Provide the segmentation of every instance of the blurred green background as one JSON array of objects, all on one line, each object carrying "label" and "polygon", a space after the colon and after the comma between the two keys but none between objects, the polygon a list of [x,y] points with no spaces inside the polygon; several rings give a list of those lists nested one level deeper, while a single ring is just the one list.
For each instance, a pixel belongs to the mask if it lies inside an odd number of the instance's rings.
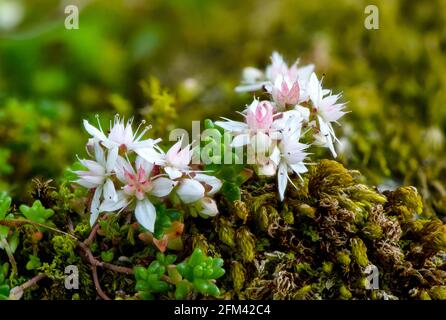
[{"label": "blurred green background", "polygon": [[[324,84],[336,92],[342,92],[351,112],[342,120],[343,126],[337,131],[343,142],[339,159],[350,168],[360,170],[370,183],[385,188],[403,184],[415,185],[423,195],[427,212],[446,215],[446,159],[445,155],[446,101],[446,0],[419,1],[401,0],[363,1],[359,0],[269,1],[252,0],[238,1],[197,0],[57,1],[0,0],[0,189],[7,190],[18,199],[25,198],[33,177],[58,179],[77,153],[82,155],[86,137],[81,126],[81,118],[93,118],[97,112],[106,123],[116,112],[150,120],[154,126],[152,134],[167,137],[168,130],[178,125],[190,130],[191,120],[232,116],[253,98],[248,94],[238,95],[233,90],[240,80],[242,68],[248,65],[263,68],[268,63],[271,52],[278,49],[290,63],[299,56],[302,63],[315,63],[318,75],[325,74]],[[68,4],[78,4],[80,9],[79,30],[66,30],[64,8]],[[373,4],[379,7],[379,30],[367,30],[364,26],[365,6]]]}]

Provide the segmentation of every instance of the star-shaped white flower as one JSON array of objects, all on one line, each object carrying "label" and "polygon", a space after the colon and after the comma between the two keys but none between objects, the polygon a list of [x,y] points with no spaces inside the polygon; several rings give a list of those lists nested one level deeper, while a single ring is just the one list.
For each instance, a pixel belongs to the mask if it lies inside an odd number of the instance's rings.
[{"label": "star-shaped white flower", "polygon": [[304,150],[309,146],[299,142],[301,135],[301,130],[299,118],[290,117],[287,122],[287,126],[282,131],[282,135],[280,143],[274,150],[271,156],[272,162],[276,165],[277,169],[278,188],[280,200],[283,201],[288,182],[293,183],[289,177],[289,173],[295,172],[300,178],[302,173],[308,172],[304,162],[304,161],[308,154]]},{"label": "star-shaped white flower", "polygon": [[90,212],[91,212],[90,224],[93,225],[101,211],[100,212],[101,195],[105,200],[114,201],[118,199],[114,184],[111,179],[114,169],[114,164],[116,160],[117,154],[109,152],[106,160],[104,151],[97,140],[93,140],[93,147],[95,160],[79,159],[80,163],[88,170],[79,170],[74,172],[79,178],[73,182],[90,189],[95,189],[95,191],[92,199]]},{"label": "star-shaped white flower", "polygon": [[133,167],[127,160],[119,156],[117,160],[116,176],[124,186],[118,197],[118,201],[105,201],[101,207],[101,211],[111,212],[121,210],[128,206],[135,201],[135,216],[138,222],[145,228],[153,233],[156,219],[156,209],[152,202],[152,198],[162,198],[168,196],[177,183],[164,176],[153,176],[154,165],[146,161],[141,157],[138,156],[135,161],[136,171]]},{"label": "star-shaped white flower", "polygon": [[99,129],[93,126],[86,120],[82,121],[87,132],[102,143],[106,148],[110,150],[110,153],[118,155],[119,151],[128,152],[134,152],[149,162],[157,164],[161,161],[161,154],[156,150],[157,146],[155,145],[162,139],[143,139],[144,135],[150,127],[146,127],[139,133],[139,127],[145,123],[143,121],[134,133],[132,127],[133,119],[129,119],[126,124],[124,118],[120,118],[119,116],[115,116],[114,122],[110,124],[110,130],[108,136],[103,132],[98,119]]},{"label": "star-shaped white flower", "polygon": [[334,148],[334,141],[338,141],[331,123],[335,122],[347,112],[344,111],[345,103],[336,103],[340,97],[340,94],[336,95],[332,95],[330,90],[326,90],[322,89],[322,86],[316,75],[312,72],[310,79],[308,89],[309,95],[314,108],[317,113],[317,120],[319,127],[320,134],[315,136],[316,142],[330,149],[334,157],[338,157]]}]

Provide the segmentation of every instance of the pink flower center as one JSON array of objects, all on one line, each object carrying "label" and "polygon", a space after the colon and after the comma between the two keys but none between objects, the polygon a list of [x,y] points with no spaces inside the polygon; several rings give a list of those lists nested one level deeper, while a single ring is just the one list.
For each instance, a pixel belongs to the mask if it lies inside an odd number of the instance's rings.
[{"label": "pink flower center", "polygon": [[135,174],[125,171],[125,176],[127,183],[123,189],[126,194],[135,196],[138,200],[142,200],[145,198],[145,194],[149,192],[153,189],[153,185],[151,181],[148,177],[144,169],[140,167]]},{"label": "pink flower center", "polygon": [[269,102],[265,101],[260,101],[257,105],[254,110],[249,110],[246,117],[246,121],[250,129],[255,130],[261,129],[267,130],[271,127],[273,120],[273,106]]}]

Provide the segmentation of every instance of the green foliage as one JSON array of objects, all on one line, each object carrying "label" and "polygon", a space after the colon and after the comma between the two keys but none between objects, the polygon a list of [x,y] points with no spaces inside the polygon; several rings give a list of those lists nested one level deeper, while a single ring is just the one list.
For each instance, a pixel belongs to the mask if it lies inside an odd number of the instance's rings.
[{"label": "green foliage", "polygon": [[0,264],[0,300],[8,300],[10,288],[7,282],[7,277],[9,268],[9,264],[7,263],[3,263],[5,264]]},{"label": "green foliage", "polygon": [[194,250],[191,256],[181,263],[174,265],[176,259],[176,255],[168,255],[158,252],[156,256],[156,260],[152,261],[148,268],[140,267],[135,267],[134,271],[136,282],[136,289],[142,299],[153,299],[155,293],[166,293],[172,285],[175,285],[175,291],[174,295],[176,299],[185,299],[195,292],[216,297],[220,295],[220,290],[215,284],[215,280],[223,276],[225,272],[222,267],[223,263],[223,259],[208,257],[198,248]]},{"label": "green foliage", "polygon": [[26,265],[26,269],[29,270],[35,270],[39,268],[42,264],[39,257],[34,255],[30,255],[29,258],[29,260]]},{"label": "green foliage", "polygon": [[4,175],[9,174],[13,171],[13,168],[8,162],[9,159],[11,154],[10,150],[6,149],[0,148],[0,176]]},{"label": "green foliage", "polygon": [[[187,260],[177,265],[177,269],[182,276],[191,283],[193,289],[205,295],[210,295],[215,297],[220,295],[220,289],[214,284],[214,280],[219,278],[224,275],[225,271],[222,267],[224,261],[220,258],[207,257],[198,247]],[[182,299],[186,297],[185,293],[187,292],[185,284],[177,288],[176,297]]]},{"label": "green foliage", "polygon": [[159,261],[156,260],[151,263],[147,269],[142,267],[135,267],[134,271],[136,282],[135,288],[139,293],[139,294],[142,299],[149,300],[154,299],[154,293],[161,293],[166,292],[169,288],[169,284],[162,280],[162,276],[164,275],[166,270],[165,266],[161,265]]},{"label": "green foliage", "polygon": [[114,254],[113,249],[111,249],[107,251],[102,251],[101,253],[101,257],[102,261],[107,262],[112,262],[114,258]]},{"label": "green foliage", "polygon": [[163,137],[168,136],[170,130],[174,129],[176,121],[178,117],[175,105],[175,97],[169,93],[166,89],[162,89],[159,80],[151,76],[148,80],[141,81],[140,84],[144,94],[151,102],[151,108],[144,109],[143,115],[145,120],[150,124],[156,123],[158,125],[153,127],[151,134],[154,137]]},{"label": "green foliage", "polygon": [[[237,154],[233,149],[227,150],[227,149],[231,140],[229,133],[225,133],[223,129],[215,126],[210,119],[205,119],[205,129],[212,129],[212,135],[206,136],[203,142],[203,152],[207,154],[212,163],[207,163],[204,169],[212,171],[214,175],[224,182],[220,191],[229,201],[233,202],[241,199],[240,186],[251,177],[252,172],[246,168],[244,164],[238,164],[244,159],[239,159]],[[223,164],[226,158],[231,159],[231,164]]]},{"label": "green foliage", "polygon": [[[250,175],[244,166],[205,166],[225,181],[218,204],[221,212],[217,218],[204,221],[185,220],[185,253],[198,246],[206,254],[221,257],[231,270],[220,278],[224,298],[259,299],[371,299],[396,298],[445,299],[444,255],[446,243],[444,220],[446,213],[445,112],[446,83],[443,27],[445,19],[446,3],[441,0],[424,1],[378,0],[381,28],[377,32],[364,29],[364,2],[350,0],[309,2],[289,0],[268,2],[248,0],[243,2],[189,1],[164,1],[139,3],[136,11],[123,2],[94,1],[82,15],[83,28],[69,34],[60,28],[40,28],[48,11],[53,5],[49,1],[21,2],[25,13],[22,23],[10,31],[2,30],[0,81],[0,189],[8,191],[17,206],[37,200],[54,213],[43,222],[84,240],[89,235],[88,214],[89,195],[80,188],[73,190],[67,182],[74,178],[66,169],[76,154],[84,151],[81,120],[98,112],[111,116],[115,112],[135,115],[154,127],[148,134],[165,137],[173,127],[189,127],[192,120],[229,115],[251,100],[251,95],[237,95],[233,90],[240,78],[240,70],[247,65],[265,65],[271,50],[265,50],[264,39],[270,39],[270,48],[276,48],[289,59],[299,53],[302,63],[314,62],[327,86],[343,92],[349,113],[346,117],[347,125],[336,129],[338,136],[346,138],[338,158],[346,167],[358,169],[364,177],[333,162],[323,162],[311,170],[298,191],[290,189],[284,203],[278,202],[274,180],[243,184]],[[0,234],[18,263],[18,275],[27,274],[26,266],[31,254],[43,260],[39,271],[46,273],[53,284],[28,292],[24,299],[68,298],[59,292],[67,257],[75,259],[82,271],[80,298],[95,299],[96,294],[88,265],[70,241],[56,232],[28,226],[0,227]],[[90,247],[95,256],[124,265],[146,265],[156,257],[152,243],[143,243],[133,234],[137,229],[127,224],[125,211],[100,223],[100,231]],[[132,277],[101,270],[98,274],[103,288],[108,294],[125,291],[124,299],[132,298],[134,287]],[[191,283],[166,265],[164,274],[178,283],[164,292],[151,295],[185,296],[194,291]],[[380,289],[372,293],[360,286],[366,261],[377,266],[381,276]],[[30,178],[36,176],[67,183],[50,194],[29,191],[34,188]],[[19,215],[7,194],[0,196],[0,219],[12,220]],[[161,211],[155,234],[158,239],[173,220]],[[161,81],[148,77],[141,84],[141,91],[135,83],[146,74],[160,77]],[[395,190],[382,193],[364,184],[381,189]],[[7,296],[6,292],[0,280],[0,294]],[[211,121],[205,121],[205,128],[215,127]],[[9,272],[12,281],[18,282],[18,276]],[[205,29],[201,16],[207,16]],[[323,148],[317,156],[327,154]]]},{"label": "green foliage", "polygon": [[52,209],[47,209],[43,207],[42,203],[38,200],[37,200],[33,203],[32,207],[30,207],[26,205],[21,205],[20,207],[20,211],[26,218],[30,220],[41,224],[45,224],[50,217],[55,213]]},{"label": "green foliage", "polygon": [[6,192],[1,192],[0,195],[0,220],[6,219],[5,218],[11,204],[11,199]]},{"label": "green foliage", "polygon": [[156,217],[154,234],[155,238],[160,239],[162,238],[166,230],[170,229],[172,226],[172,222],[179,220],[180,216],[180,213],[175,209],[169,209],[163,204],[161,204],[156,206],[157,217]]},{"label": "green foliage", "polygon": [[[5,219],[11,204],[11,199],[6,192],[1,192],[0,195],[0,220],[4,220]],[[6,238],[8,235],[9,228],[5,226],[0,226],[0,238]]]}]

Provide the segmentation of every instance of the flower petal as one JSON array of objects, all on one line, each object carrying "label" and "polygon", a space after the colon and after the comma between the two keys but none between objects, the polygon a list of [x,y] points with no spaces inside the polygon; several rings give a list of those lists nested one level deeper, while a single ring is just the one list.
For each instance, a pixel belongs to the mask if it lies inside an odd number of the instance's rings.
[{"label": "flower petal", "polygon": [[246,123],[236,121],[228,120],[226,121],[215,121],[215,125],[220,127],[224,129],[225,130],[232,132],[242,132],[246,131],[248,127]]},{"label": "flower petal", "polygon": [[168,195],[169,195],[173,188],[176,184],[177,183],[165,177],[161,177],[152,181],[153,185],[153,189],[151,192],[151,194],[157,197],[164,197]]},{"label": "flower petal", "polygon": [[97,162],[103,167],[107,166],[106,165],[104,150],[102,148],[98,140],[92,137],[94,150],[94,155]]},{"label": "flower petal", "polygon": [[328,147],[330,150],[334,158],[338,157],[337,156],[337,154],[334,148],[331,132],[329,125],[321,116],[318,116],[319,127],[320,129],[321,134],[325,137],[325,142],[324,146]]},{"label": "flower petal", "polygon": [[146,176],[150,176],[152,172],[154,165],[154,164],[147,161],[143,158],[139,156],[138,156],[135,161],[135,165],[137,170],[139,170],[141,167],[145,172]]},{"label": "flower petal", "polygon": [[106,165],[106,171],[109,172],[110,172],[114,170],[115,166],[119,151],[119,148],[116,146],[109,150]]},{"label": "flower petal", "polygon": [[104,185],[104,199],[116,202],[118,199],[114,184],[113,183],[111,179],[107,179]]},{"label": "flower petal", "polygon": [[278,171],[278,176],[277,174],[278,182],[278,188],[280,200],[283,201],[288,180],[287,166],[286,163],[282,162],[279,164]]},{"label": "flower petal", "polygon": [[89,134],[98,139],[101,141],[108,141],[108,139],[103,132],[102,132],[95,127],[90,124],[89,123],[87,120],[83,120],[83,124],[85,129]]},{"label": "flower petal", "polygon": [[235,136],[233,140],[232,139],[231,147],[235,147],[235,148],[243,146],[248,144],[250,140],[248,134],[240,134],[236,136]]},{"label": "flower petal", "polygon": [[154,149],[156,148],[142,148],[138,149],[135,149],[135,153],[142,158],[148,162],[154,164],[159,165],[163,165],[165,161],[164,160],[164,155],[163,155]]},{"label": "flower petal", "polygon": [[309,81],[307,91],[308,89],[308,94],[314,106],[314,107],[318,108],[319,104],[322,99],[322,89],[320,84],[315,73],[312,73]]},{"label": "flower petal", "polygon": [[120,156],[118,156],[116,161],[115,170],[116,176],[120,182],[124,183],[126,185],[127,181],[125,173],[135,174],[135,172],[132,166],[127,160]]},{"label": "flower petal", "polygon": [[103,212],[112,212],[120,210],[124,208],[128,205],[128,200],[125,195],[123,191],[118,191],[117,194],[117,201],[109,200],[105,199],[102,203],[100,207],[100,211]]},{"label": "flower petal", "polygon": [[203,186],[199,181],[191,179],[185,179],[181,181],[179,186],[177,190],[177,193],[181,200],[186,204],[194,202],[204,197],[205,191],[205,190]]},{"label": "flower petal", "polygon": [[103,184],[104,178],[105,177],[99,176],[93,176],[82,175],[79,179],[74,181],[76,183],[88,189],[95,188]]},{"label": "flower petal", "polygon": [[153,233],[156,219],[156,210],[152,203],[147,199],[143,199],[145,200],[137,201],[137,202],[135,210],[135,216],[138,222],[146,229]]},{"label": "flower petal", "polygon": [[222,181],[214,176],[204,174],[200,173],[197,173],[194,177],[194,179],[203,182],[211,187],[211,190],[210,190],[205,194],[209,195],[213,195],[219,191],[222,185]]},{"label": "flower petal", "polygon": [[269,82],[259,82],[259,83],[244,85],[237,86],[235,89],[235,91],[239,93],[255,91],[262,89],[263,86]]},{"label": "flower petal", "polygon": [[201,199],[199,203],[199,211],[200,213],[208,216],[213,217],[217,215],[219,211],[216,203],[214,199],[207,197],[205,197]]},{"label": "flower petal", "polygon": [[168,174],[169,178],[174,180],[182,176],[182,172],[179,170],[175,168],[171,167],[164,167],[164,171]]},{"label": "flower petal", "polygon": [[91,160],[81,159],[79,161],[83,166],[87,168],[91,175],[103,175],[105,174],[105,170],[103,166],[99,163],[95,161]]},{"label": "flower petal", "polygon": [[90,213],[91,211],[90,220],[90,226],[93,226],[97,219],[99,215],[100,211],[100,197],[102,193],[103,189],[102,186],[99,186],[95,191],[92,199]]}]

